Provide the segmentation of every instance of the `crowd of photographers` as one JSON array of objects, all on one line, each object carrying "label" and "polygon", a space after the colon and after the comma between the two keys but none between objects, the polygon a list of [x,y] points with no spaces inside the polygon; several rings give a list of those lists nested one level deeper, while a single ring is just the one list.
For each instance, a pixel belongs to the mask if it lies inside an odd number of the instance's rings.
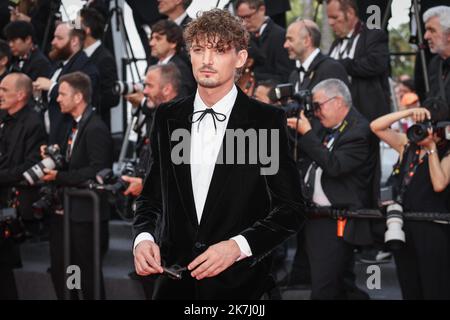
[{"label": "crowd of photographers", "polygon": [[[328,53],[320,51],[321,35],[318,25],[310,19],[297,19],[285,29],[268,17],[264,0],[236,0],[234,6],[235,12],[251,35],[249,58],[238,85],[246,93],[259,100],[285,109],[292,153],[301,177],[301,193],[307,204],[309,218],[296,237],[296,252],[290,274],[277,282],[279,286],[306,286],[311,289],[311,299],[365,299],[369,296],[355,285],[355,249],[363,252],[371,249],[393,252],[403,299],[450,299],[450,186],[450,6],[431,7],[423,14],[424,38],[433,56],[428,65],[429,89],[421,100],[416,93],[411,79],[399,79],[394,94],[389,85],[390,60],[387,34],[383,30],[368,27],[357,15],[360,9],[354,0],[328,0],[325,4],[329,23],[336,37]],[[92,207],[88,199],[72,199],[70,208],[64,208],[64,188],[75,187],[109,190],[100,194],[100,253],[102,258],[108,249],[108,222],[112,208],[107,195],[137,197],[141,193],[151,155],[149,135],[155,110],[162,104],[195,93],[196,84],[183,38],[183,28],[190,20],[185,11],[191,1],[159,0],[159,13],[169,17],[155,23],[148,41],[149,63],[142,86],[118,81],[114,57],[102,42],[106,19],[102,11],[91,3],[82,9],[75,24],[61,22],[55,25],[50,51],[38,45],[33,24],[23,19],[14,19],[2,29],[5,40],[0,41],[0,299],[18,298],[13,269],[21,266],[17,243],[48,228],[52,279],[58,299],[64,298],[65,281],[63,231],[65,209],[70,211],[71,263],[82,268],[81,292],[71,289],[71,299],[94,299],[93,226]],[[115,177],[112,168],[115,159],[110,131],[110,110],[119,103],[121,95],[133,105],[134,128],[137,134],[136,150],[137,160]],[[388,180],[381,181],[380,143],[388,145],[400,155]],[[274,253],[282,266],[286,257],[286,243]],[[102,275],[100,298],[106,298]],[[391,113],[392,99],[400,110]],[[273,265],[275,275],[279,265]]]}]

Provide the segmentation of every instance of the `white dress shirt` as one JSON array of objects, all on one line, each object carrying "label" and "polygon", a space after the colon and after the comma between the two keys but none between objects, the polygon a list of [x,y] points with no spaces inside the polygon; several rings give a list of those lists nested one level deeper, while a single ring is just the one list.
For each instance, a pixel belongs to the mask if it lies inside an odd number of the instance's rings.
[{"label": "white dress shirt", "polygon": [[84,48],[84,51],[88,57],[89,59],[95,51],[101,44],[102,42],[99,40],[96,41],[88,47]]},{"label": "white dress shirt", "polygon": [[[199,122],[192,123],[191,134],[190,160],[192,187],[198,223],[200,224],[207,196],[214,170],[216,161],[220,151],[230,115],[236,100],[238,92],[234,84],[232,88],[224,97],[211,107],[216,112],[226,115],[226,120],[221,122],[216,120],[216,129],[214,126],[212,115],[208,114]],[[252,255],[251,249],[246,239],[242,235],[238,235],[230,239],[235,240],[241,251],[241,255],[238,260]],[[204,110],[209,107],[203,102],[197,90],[194,102],[194,112]],[[155,240],[149,233],[141,233],[136,238],[134,248],[143,240]],[[194,122],[202,113],[196,113],[193,118]],[[226,217],[221,218],[226,219]]]},{"label": "white dress shirt", "polygon": [[[356,46],[358,41],[360,37],[360,33],[354,38],[351,49],[346,47],[349,45],[349,40],[345,39],[339,44],[334,48],[330,55],[333,58],[337,60],[349,58],[349,59],[353,59],[354,57]],[[352,30],[347,36],[347,38],[351,38],[352,37],[355,30]]]},{"label": "white dress shirt", "polygon": [[172,21],[174,22],[179,26],[181,26],[181,24],[187,15],[187,14],[186,10],[184,13],[179,16],[175,19]]},{"label": "white dress shirt", "polygon": [[[320,52],[320,48],[316,48],[308,57],[303,63],[297,60],[299,62],[297,65],[298,67],[302,66],[306,73],[308,71],[313,61]],[[297,82],[296,87],[296,91],[299,91],[300,85],[303,82],[305,74],[304,72],[300,72],[299,75],[300,81],[302,82]]]},{"label": "white dress shirt", "polygon": [[158,61],[157,64],[158,65],[164,65],[168,64],[170,60],[174,55],[173,53],[172,55],[170,55],[163,59]]}]

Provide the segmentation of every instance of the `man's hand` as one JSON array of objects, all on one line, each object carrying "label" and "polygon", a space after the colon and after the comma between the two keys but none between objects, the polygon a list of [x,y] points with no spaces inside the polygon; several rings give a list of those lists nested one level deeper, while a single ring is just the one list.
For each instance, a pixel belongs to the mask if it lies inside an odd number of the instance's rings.
[{"label": "man's hand", "polygon": [[144,98],[144,96],[143,92],[139,91],[138,92],[126,95],[125,98],[128,101],[134,106],[136,107],[140,106],[141,103]]},{"label": "man's hand", "polygon": [[148,240],[144,240],[136,246],[134,253],[134,260],[136,273],[141,276],[147,276],[152,274],[156,274],[163,273],[163,269],[161,266],[160,250],[158,245],[152,241]]},{"label": "man's hand", "polygon": [[45,152],[45,150],[47,147],[47,145],[41,145],[40,148],[40,155],[42,159],[43,159],[48,157]]},{"label": "man's hand", "polygon": [[43,180],[47,182],[48,182],[56,180],[56,179],[58,172],[57,170],[52,170],[45,168],[43,170],[46,174],[42,177],[42,181]]},{"label": "man's hand", "polygon": [[226,240],[228,241],[223,241],[211,246],[203,253],[193,260],[188,266],[188,270],[194,270],[190,275],[198,280],[209,277],[213,277],[219,274],[228,268],[237,261],[241,254],[240,248],[234,240]]},{"label": "man's hand", "polygon": [[311,125],[307,117],[305,117],[304,113],[303,109],[300,114],[300,118],[298,119],[294,117],[290,118],[287,119],[287,126],[295,130],[300,134],[303,135],[305,134],[312,129]]},{"label": "man's hand", "polygon": [[122,176],[122,179],[127,182],[129,183],[129,184],[128,188],[124,191],[124,195],[128,195],[130,194],[134,196],[138,196],[141,194],[143,187],[143,183],[142,178],[126,176]]},{"label": "man's hand", "polygon": [[52,82],[50,79],[43,77],[39,77],[33,83],[33,88],[34,90],[38,90],[49,91],[50,88],[52,84]]}]

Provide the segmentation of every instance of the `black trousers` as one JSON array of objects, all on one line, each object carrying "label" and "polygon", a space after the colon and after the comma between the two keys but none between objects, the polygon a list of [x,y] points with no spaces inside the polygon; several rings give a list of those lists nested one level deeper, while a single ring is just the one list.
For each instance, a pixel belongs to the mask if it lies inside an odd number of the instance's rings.
[{"label": "black trousers", "polygon": [[347,270],[353,259],[353,247],[342,239],[336,236],[337,224],[336,220],[328,219],[313,219],[307,221],[305,225],[305,244],[306,252],[309,258],[311,278],[311,299],[316,300],[343,299],[347,299],[345,279]]},{"label": "black trousers", "polygon": [[406,243],[403,248],[394,252],[394,256],[397,267],[397,273],[402,293],[403,299],[409,300],[436,299],[450,299],[450,225],[431,222],[413,221],[404,221],[404,225],[403,229],[405,233]]},{"label": "black trousers", "polygon": [[[71,290],[71,299],[78,300],[80,291],[84,300],[92,300],[94,297],[94,274],[93,251],[93,222],[75,222],[71,221],[70,229],[71,241],[71,257],[70,264],[79,266],[81,273],[81,290],[75,289]],[[50,246],[51,268],[51,276],[55,291],[58,299],[64,299],[64,291],[66,287],[66,280],[67,274],[64,266],[63,221],[63,216],[54,214],[51,219],[50,230]],[[102,221],[100,228],[100,241],[101,263],[108,247],[108,221]],[[103,273],[101,273],[101,299],[105,299],[105,293],[103,277]]]},{"label": "black trousers", "polygon": [[10,267],[0,266],[0,300],[16,300],[18,299],[18,295],[13,270],[14,269]]}]

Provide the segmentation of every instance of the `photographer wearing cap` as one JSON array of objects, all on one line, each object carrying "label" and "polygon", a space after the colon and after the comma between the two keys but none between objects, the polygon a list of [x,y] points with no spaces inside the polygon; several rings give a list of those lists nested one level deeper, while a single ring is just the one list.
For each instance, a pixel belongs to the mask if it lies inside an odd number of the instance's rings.
[{"label": "photographer wearing cap", "polygon": [[[103,169],[112,167],[112,140],[108,128],[98,115],[94,114],[90,105],[91,85],[89,77],[80,71],[63,75],[58,82],[58,101],[62,113],[70,115],[72,119],[72,125],[66,136],[66,143],[60,148],[65,156],[66,167],[61,170],[55,170],[43,169],[46,173],[42,180],[49,182],[53,182],[59,187],[78,186],[89,180],[95,180],[96,173]],[[70,218],[71,253],[70,264],[78,265],[81,269],[81,289],[84,299],[90,299],[94,298],[93,283],[94,276],[93,267],[93,218],[91,200],[75,198],[72,202]],[[50,232],[51,275],[58,299],[63,298],[66,281],[63,260],[64,255],[63,240],[63,212],[56,212],[52,215]],[[100,239],[101,255],[105,255],[108,245],[108,234],[109,204],[105,196],[101,196],[100,207]],[[77,299],[78,292],[71,290],[72,299]],[[101,298],[105,297],[102,275]]]},{"label": "photographer wearing cap", "polygon": [[[31,79],[24,74],[14,73],[6,76],[0,83],[0,209],[8,208],[8,195],[11,188],[22,180],[22,172],[39,161],[39,145],[45,142],[46,137],[44,127],[38,115],[27,105],[32,93],[32,86]],[[3,239],[3,230],[0,240],[0,299],[6,299],[17,298],[17,292],[15,286],[13,268],[20,266],[20,258],[19,253],[11,238]]]},{"label": "photographer wearing cap", "polygon": [[[386,115],[375,120],[371,124],[371,129],[378,137],[399,153],[399,160],[393,174],[392,184],[395,188],[396,200],[403,208],[403,212],[436,212],[446,213],[450,212],[450,145],[445,134],[445,129],[438,126],[439,120],[445,119],[448,111],[444,106],[440,108],[416,108],[400,111]],[[401,249],[393,251],[397,268],[398,277],[404,299],[410,300],[427,299],[450,299],[450,226],[440,221],[416,221],[404,220],[403,225],[403,239],[404,243]],[[395,131],[389,127],[401,119],[412,117],[416,123],[416,127],[411,127],[406,134]]]},{"label": "photographer wearing cap", "polygon": [[[299,142],[302,151],[299,169],[302,177],[302,193],[310,207],[319,209],[323,207],[348,210],[354,210],[371,207],[372,203],[372,182],[375,186],[373,174],[375,165],[374,140],[367,121],[353,106],[350,92],[345,83],[337,79],[328,79],[317,84],[312,91],[313,95],[314,116],[313,120],[308,119],[302,110],[299,120],[295,118],[287,118],[288,126],[297,131],[301,136]],[[319,218],[311,216],[304,226],[306,252],[309,258],[312,290],[311,299],[348,299],[345,281],[345,274],[353,259],[353,245],[362,245],[372,243],[368,221],[360,219],[337,220],[330,218]]]}]

